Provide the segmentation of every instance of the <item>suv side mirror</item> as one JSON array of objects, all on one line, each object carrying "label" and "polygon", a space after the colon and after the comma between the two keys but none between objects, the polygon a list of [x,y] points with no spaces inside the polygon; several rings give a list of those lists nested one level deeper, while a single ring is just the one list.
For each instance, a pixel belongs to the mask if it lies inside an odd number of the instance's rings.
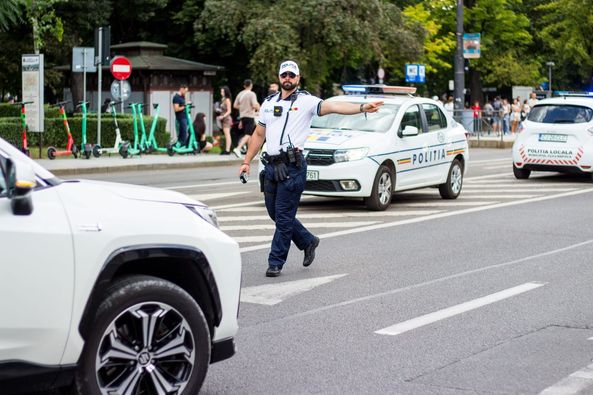
[{"label": "suv side mirror", "polygon": [[419,129],[416,127],[410,125],[406,125],[404,129],[401,131],[400,132],[400,137],[407,136],[415,136],[419,134]]},{"label": "suv side mirror", "polygon": [[19,172],[24,174],[18,175],[15,163],[9,158],[0,157],[0,166],[7,196],[11,201],[11,208],[14,215],[30,215],[33,211],[31,192],[35,185],[35,173],[31,167],[27,168],[26,164],[19,164]]}]

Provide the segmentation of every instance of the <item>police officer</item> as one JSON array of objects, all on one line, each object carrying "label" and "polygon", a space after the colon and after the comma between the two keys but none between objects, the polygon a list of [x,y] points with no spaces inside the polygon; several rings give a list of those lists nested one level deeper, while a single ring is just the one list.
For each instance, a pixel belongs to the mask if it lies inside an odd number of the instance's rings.
[{"label": "police officer", "polygon": [[319,239],[310,232],[295,218],[301,195],[304,189],[306,180],[306,162],[302,152],[312,118],[316,114],[320,116],[332,113],[349,115],[364,112],[377,112],[383,101],[360,104],[346,102],[324,101],[306,92],[297,89],[300,79],[299,67],[294,61],[288,60],[281,63],[279,70],[279,80],[281,91],[267,97],[261,107],[258,122],[254,132],[244,161],[240,167],[240,173],[249,173],[251,160],[258,153],[265,139],[267,144],[267,152],[263,155],[266,160],[263,187],[265,203],[268,213],[276,226],[268,261],[267,277],[278,277],[288,256],[291,239],[300,250],[304,250],[303,266],[307,267],[313,262]]}]

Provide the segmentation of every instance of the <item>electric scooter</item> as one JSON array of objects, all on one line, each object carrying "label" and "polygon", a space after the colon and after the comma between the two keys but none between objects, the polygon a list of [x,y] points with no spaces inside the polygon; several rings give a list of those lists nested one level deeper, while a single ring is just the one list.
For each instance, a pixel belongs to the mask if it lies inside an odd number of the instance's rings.
[{"label": "electric scooter", "polygon": [[121,101],[115,102],[109,102],[109,111],[111,114],[114,123],[116,135],[114,146],[111,148],[103,148],[98,144],[94,145],[92,151],[93,151],[93,155],[97,158],[104,154],[109,154],[119,153],[120,148],[123,142],[121,137],[121,133],[118,125],[116,111],[116,106],[122,103]]},{"label": "electric scooter", "polygon": [[130,142],[126,141],[122,143],[119,149],[119,153],[124,159],[130,156],[140,154],[141,150],[139,145],[138,126],[138,103],[130,103],[127,107],[131,108],[133,119],[133,125],[134,139],[133,144],[130,145]]},{"label": "electric scooter", "polygon": [[154,111],[153,118],[148,138],[146,144],[148,153],[157,152],[167,152],[167,147],[159,147],[155,137],[156,127],[158,122],[159,112],[160,108],[158,103],[153,104]]},{"label": "electric scooter", "polygon": [[149,153],[148,144],[148,139],[146,134],[146,130],[143,118],[143,103],[137,103],[136,109],[138,122],[140,126],[139,129],[139,135],[140,133],[138,147],[141,153]]},{"label": "electric scooter", "polygon": [[196,139],[192,121],[191,120],[191,108],[193,108],[193,104],[191,102],[187,102],[185,107],[185,111],[188,122],[188,129],[189,137],[188,142],[186,146],[182,146],[178,140],[175,144],[169,144],[167,147],[167,152],[169,156],[173,156],[175,153],[182,154],[199,154],[199,145]]},{"label": "electric scooter", "polygon": [[78,157],[78,149],[74,142],[69,126],[65,110],[65,104],[70,101],[62,101],[64,102],[59,102],[53,106],[55,107],[59,107],[60,118],[63,120],[64,128],[68,136],[67,145],[65,150],[58,150],[54,147],[50,146],[47,151],[48,158],[52,160],[59,156],[67,156],[71,154],[76,158]]},{"label": "electric scooter", "polygon": [[80,145],[81,158],[84,154],[84,158],[90,159],[92,152],[92,145],[87,142],[87,108],[88,102],[81,102],[75,107],[80,107],[82,115],[81,138],[81,147]]},{"label": "electric scooter", "polygon": [[27,137],[28,127],[26,123],[26,104],[32,104],[32,101],[28,101],[26,102],[17,102],[13,104],[22,106],[21,107],[20,119],[21,119],[22,142],[21,151],[28,156],[31,156],[28,148],[28,144]]}]

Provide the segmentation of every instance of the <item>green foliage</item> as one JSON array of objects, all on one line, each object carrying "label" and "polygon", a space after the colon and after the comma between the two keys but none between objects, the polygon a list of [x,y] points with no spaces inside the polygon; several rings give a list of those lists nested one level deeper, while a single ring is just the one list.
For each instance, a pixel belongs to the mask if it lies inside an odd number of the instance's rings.
[{"label": "green foliage", "polygon": [[[207,0],[196,24],[196,41],[205,50],[214,43],[224,43],[223,50],[231,50],[239,46],[246,48],[249,54],[249,70],[252,78],[261,84],[277,79],[277,68],[282,60],[290,58],[298,62],[308,87],[315,90],[335,73],[339,74],[346,68],[360,69],[361,66],[382,64],[389,71],[400,66],[407,56],[420,54],[422,37],[404,25],[399,8],[389,2],[377,1],[362,2],[355,0],[305,0],[298,2],[286,0],[275,1]],[[372,67],[373,76],[377,67]],[[285,18],[281,16],[299,16]]]},{"label": "green foliage", "polygon": [[[0,118],[11,117],[19,117],[21,109],[19,105],[13,104],[4,103],[0,103]],[[55,107],[48,105],[44,105],[44,118],[59,118],[59,109]]]},{"label": "green foliage", "polygon": [[7,31],[10,27],[14,25],[21,20],[21,12],[20,8],[21,0],[2,0],[0,3],[0,31]]}]

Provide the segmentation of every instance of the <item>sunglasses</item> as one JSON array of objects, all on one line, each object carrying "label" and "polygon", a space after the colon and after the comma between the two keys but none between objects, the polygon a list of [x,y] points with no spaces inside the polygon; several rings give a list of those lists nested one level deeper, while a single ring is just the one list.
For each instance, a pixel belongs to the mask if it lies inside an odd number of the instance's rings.
[{"label": "sunglasses", "polygon": [[285,78],[290,77],[292,79],[296,77],[296,74],[295,74],[291,72],[285,72],[281,74],[280,75],[281,78]]}]

